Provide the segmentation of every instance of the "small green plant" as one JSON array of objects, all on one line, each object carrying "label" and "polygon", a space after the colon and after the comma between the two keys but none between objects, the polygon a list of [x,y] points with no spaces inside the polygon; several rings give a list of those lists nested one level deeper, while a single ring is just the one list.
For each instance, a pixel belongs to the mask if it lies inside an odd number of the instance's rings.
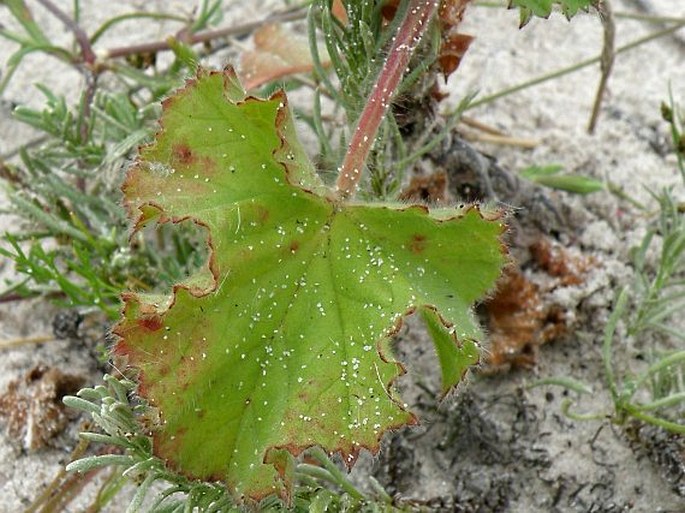
[{"label": "small green plant", "polygon": [[[44,88],[47,105],[42,111],[18,109],[14,115],[42,131],[46,138],[37,149],[23,151],[21,165],[1,163],[15,209],[34,222],[35,231],[21,237],[9,233],[4,254],[15,261],[24,278],[5,292],[4,299],[46,294],[117,317],[119,291],[126,290],[124,315],[114,331],[121,339],[114,350],[140,371],[137,382],[106,376],[104,386],[86,389],[64,402],[91,414],[100,431],[81,434],[84,440],[117,448],[117,453],[79,458],[68,467],[74,471],[114,468],[97,506],[108,503],[127,479],[139,484],[129,511],[137,511],[155,482],[166,482],[151,511],[237,511],[236,498],[259,500],[263,510],[391,510],[398,505],[370,478],[375,493],[365,494],[349,482],[328,456],[337,452],[349,467],[363,448],[376,452],[383,432],[416,422],[392,386],[404,369],[392,354],[392,337],[406,315],[420,311],[432,336],[442,372],[442,394],[447,394],[479,358],[479,328],[470,306],[491,288],[504,261],[502,212],[479,205],[437,208],[391,202],[404,170],[436,142],[407,146],[392,106],[397,94],[407,94],[435,64],[440,48],[440,23],[428,23],[451,8],[460,13],[469,1],[404,0],[391,20],[382,17],[383,1],[344,1],[349,24],[334,17],[330,0],[313,1],[308,19],[316,92],[312,112],[301,113],[318,135],[321,156],[318,169],[309,161],[297,138],[285,93],[266,94],[263,100],[246,94],[231,69],[215,73],[200,68],[181,90],[167,96],[200,61],[189,44],[205,40],[201,30],[218,17],[220,2],[202,2],[194,19],[183,20],[185,38],[165,42],[177,56],[170,68],[149,73],[115,60],[119,56],[141,57],[138,47],[106,51],[107,60],[94,67],[94,46],[103,32],[128,18],[111,19],[88,39],[75,21],[69,25],[78,43],[77,51],[52,45],[32,19],[24,1],[4,2],[27,34],[0,33],[20,43],[5,80],[28,52],[44,51],[64,61],[83,64],[88,84],[95,84],[100,73],[113,72],[127,84],[123,92],[109,93],[90,86],[76,110]],[[117,203],[119,180],[113,179],[136,144],[150,142],[162,95],[161,130],[141,152],[123,187],[125,210]],[[343,126],[328,127],[320,106],[322,96],[328,96],[344,116]],[[549,15],[552,1],[538,8],[527,2],[515,2],[524,17]],[[317,58],[320,32],[340,86]],[[592,1],[556,2],[569,17]],[[127,245],[127,218],[135,223],[132,248]],[[293,458],[304,452],[317,466]],[[309,83],[294,76],[287,88]]]},{"label": "small green plant", "polygon": [[[41,134],[34,143],[22,146],[19,151],[20,163],[0,159],[0,172],[10,204],[8,212],[20,215],[26,227],[3,235],[5,243],[0,254],[14,261],[20,278],[0,292],[1,301],[11,301],[44,294],[67,306],[103,310],[112,321],[119,315],[119,296],[122,290],[135,286],[153,289],[159,284],[169,286],[203,262],[202,252],[197,250],[198,242],[189,232],[184,234],[160,232],[156,239],[138,237],[133,248],[129,246],[125,213],[120,203],[121,170],[137,145],[150,138],[160,107],[152,101],[179,84],[192,62],[184,45],[171,43],[178,56],[167,70],[151,75],[131,65],[111,60],[96,61],[94,46],[102,35],[117,24],[146,14],[116,17],[99,27],[89,39],[79,25],[79,7],[76,1],[73,20],[48,0],[41,2],[75,34],[76,48],[55,46],[35,21],[27,4],[21,0],[7,0],[2,7],[12,13],[16,29],[0,28],[0,36],[18,44],[19,48],[6,63],[0,90],[4,89],[26,55],[41,51],[63,62],[74,65],[83,73],[87,86],[77,106],[73,107],[43,84],[36,86],[45,97],[45,106],[40,110],[19,106],[12,112],[15,119],[32,127]],[[193,19],[159,14],[158,19],[173,19],[186,24],[185,30],[192,35],[216,18],[219,2],[203,1]],[[108,91],[98,87],[99,76],[115,72],[124,86],[119,90]],[[134,46],[102,53],[135,56],[142,51]]]},{"label": "small green plant", "polygon": [[[568,416],[578,419],[603,419],[609,416],[616,424],[623,424],[631,418],[677,433],[685,434],[685,380],[685,351],[678,349],[685,340],[682,330],[673,326],[676,316],[685,306],[682,274],[685,269],[685,219],[682,206],[675,201],[671,188],[652,194],[659,206],[658,218],[647,231],[640,246],[633,250],[633,265],[636,274],[633,283],[619,290],[604,331],[602,351],[606,382],[613,405],[613,413],[594,413],[578,414],[571,412],[572,401],[566,400],[563,407]],[[625,326],[627,334],[637,340],[648,338],[653,340],[651,348],[644,348],[648,365],[638,372],[616,370],[614,359],[616,332],[621,322]],[[672,138],[678,159],[679,170],[685,185],[685,169],[682,144],[684,123],[672,101],[662,107],[663,117],[670,124]],[[539,380],[536,384],[556,384],[575,391],[582,395],[593,393],[589,387],[572,379]],[[658,250],[658,259],[653,269],[646,261],[649,250]]]},{"label": "small green plant", "polygon": [[[100,494],[92,508],[102,508],[110,502],[124,483],[133,480],[139,483],[126,512],[138,512],[148,497],[148,512],[188,511],[189,505],[202,512],[242,512],[222,483],[212,483],[189,479],[169,468],[164,461],[152,455],[152,441],[141,420],[150,417],[150,406],[134,398],[137,384],[132,380],[105,375],[103,385],[82,389],[76,397],[65,397],[66,404],[91,416],[99,431],[81,433],[82,443],[97,444],[115,448],[115,453],[83,457],[68,465],[67,470],[84,474],[110,469],[122,469],[111,474],[105,492]],[[292,476],[298,484],[288,508],[276,497],[267,498],[260,503],[260,510],[265,512],[290,511],[300,512],[323,511],[399,512],[416,510],[410,505],[400,507],[393,504],[393,500],[371,476],[367,479],[372,492],[364,492],[352,483],[320,448],[311,448],[306,451],[309,462],[298,462],[292,469]]]}]

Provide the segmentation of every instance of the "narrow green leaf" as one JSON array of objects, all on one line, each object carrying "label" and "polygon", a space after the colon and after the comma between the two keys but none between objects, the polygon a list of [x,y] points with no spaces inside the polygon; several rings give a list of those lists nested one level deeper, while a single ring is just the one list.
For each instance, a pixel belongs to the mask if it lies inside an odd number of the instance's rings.
[{"label": "narrow green leaf", "polygon": [[563,166],[559,164],[548,164],[550,165],[538,166],[536,165],[530,166],[520,171],[520,175],[530,180],[535,180],[540,177],[553,175],[557,174],[563,170]]},{"label": "narrow green leaf", "polygon": [[77,409],[89,413],[100,413],[100,406],[82,398],[74,396],[65,396],[62,400],[65,405],[71,408]]},{"label": "narrow green leaf", "polygon": [[66,467],[67,472],[76,472],[83,473],[106,466],[120,465],[126,467],[128,467],[137,462],[134,457],[127,455],[104,454],[104,455],[91,456],[79,459],[70,463]]},{"label": "narrow green leaf", "polygon": [[587,194],[605,189],[604,183],[598,180],[577,175],[561,174],[562,166],[557,164],[543,166],[531,166],[521,171],[520,175],[529,180],[543,186],[578,194]]},{"label": "narrow green leaf", "polygon": [[548,378],[544,378],[536,380],[528,386],[531,388],[547,385],[556,385],[576,392],[580,394],[592,394],[593,392],[592,388],[580,381],[569,377],[552,377]]},{"label": "narrow green leaf", "polygon": [[3,0],[3,3],[7,6],[14,17],[22,26],[35,44],[40,45],[49,45],[49,40],[34,19],[31,12],[23,0]]}]

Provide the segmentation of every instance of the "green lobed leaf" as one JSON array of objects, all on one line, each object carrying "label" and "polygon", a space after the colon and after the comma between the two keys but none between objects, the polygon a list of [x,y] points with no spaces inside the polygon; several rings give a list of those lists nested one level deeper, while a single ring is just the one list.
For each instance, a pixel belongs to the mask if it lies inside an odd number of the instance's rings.
[{"label": "green lobed leaf", "polygon": [[[474,206],[436,209],[400,204],[339,204],[319,179],[296,138],[285,96],[281,91],[265,101],[246,96],[231,69],[222,73],[199,70],[196,78],[163,103],[162,128],[151,145],[142,149],[124,184],[125,206],[137,229],[149,223],[192,221],[206,229],[210,255],[206,268],[174,287],[171,296],[125,293],[123,318],[114,330],[120,338],[115,351],[128,355],[129,363],[140,370],[139,393],[158,409],[161,422],[153,434],[155,453],[179,472],[195,478],[224,481],[234,495],[258,499],[276,493],[287,496],[290,468],[284,449],[295,455],[315,444],[353,464],[362,448],[377,452],[383,432],[418,421],[401,402],[391,383],[405,370],[392,354],[391,339],[404,316],[419,308],[429,308],[444,331],[438,349],[442,360],[464,348],[467,359],[481,333],[469,307],[493,286],[505,259],[500,237],[504,228],[498,214],[486,215]],[[456,364],[443,371],[447,389],[458,382],[464,367]]]},{"label": "green lobed leaf", "polygon": [[569,19],[576,15],[580,10],[586,10],[591,6],[596,4],[598,0],[509,0],[509,8],[519,7],[520,16],[520,27],[525,26],[533,16],[548,18],[552,11],[553,5],[558,5],[565,16]]},{"label": "green lobed leaf", "polygon": [[455,344],[452,334],[445,326],[436,312],[429,308],[424,308],[420,311],[434,343],[441,370],[442,383],[441,392],[443,396],[449,393],[463,378],[469,367],[477,364],[480,359],[480,347],[474,339],[464,339],[461,345]]}]

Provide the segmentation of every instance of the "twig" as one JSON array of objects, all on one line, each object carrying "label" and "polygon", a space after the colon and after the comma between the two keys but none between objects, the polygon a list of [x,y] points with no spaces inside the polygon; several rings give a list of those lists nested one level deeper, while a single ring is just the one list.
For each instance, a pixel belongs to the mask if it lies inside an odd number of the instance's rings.
[{"label": "twig", "polygon": [[31,337],[19,338],[7,340],[0,340],[0,349],[8,349],[30,344],[37,344],[55,340],[55,337],[52,335],[42,335]]},{"label": "twig", "polygon": [[539,145],[539,141],[534,139],[530,139],[515,137],[504,135],[497,135],[486,133],[471,133],[463,133],[464,139],[471,141],[475,141],[508,146],[515,146],[527,149],[532,149]]},{"label": "twig", "polygon": [[86,64],[91,65],[95,63],[96,57],[88,37],[84,30],[68,15],[55,5],[53,4],[51,0],[36,0],[41,4],[58,19],[63,22],[68,29],[73,32],[77,42],[81,50],[83,60]]},{"label": "twig", "polygon": [[615,36],[616,28],[612,8],[609,0],[603,0],[597,5],[604,31],[603,48],[601,56],[601,76],[596,95],[590,120],[588,127],[588,133],[593,134],[595,130],[603,99],[611,72],[615,61]]},{"label": "twig", "polygon": [[462,116],[460,119],[460,123],[483,132],[493,135],[502,136],[506,136],[506,133],[496,128],[486,124],[474,118],[466,116]]},{"label": "twig", "polygon": [[407,68],[410,59],[438,7],[438,0],[410,0],[403,20],[394,39],[385,62],[371,91],[370,96],[357,122],[346,154],[340,167],[336,187],[338,196],[342,199],[353,196],[360,181],[365,161],[373,145],[379,127],[391,103],[392,98]]},{"label": "twig", "polygon": [[[218,38],[248,34],[257,28],[267,23],[280,23],[302,19],[306,16],[306,11],[298,8],[297,10],[287,11],[270,15],[261,20],[224,28],[199,32],[191,35],[184,42],[191,45],[208,42]],[[147,53],[153,53],[170,50],[171,48],[168,41],[164,40],[107,49],[101,54],[106,58],[112,58],[125,57],[131,55]]]},{"label": "twig", "polygon": [[[4,294],[0,295],[0,304],[27,300],[32,299],[38,296],[39,294],[34,295],[30,295],[18,293],[13,293],[12,290],[16,290],[16,287],[13,287]],[[56,291],[40,295],[40,297],[49,298],[51,299],[65,297],[65,293]]]}]

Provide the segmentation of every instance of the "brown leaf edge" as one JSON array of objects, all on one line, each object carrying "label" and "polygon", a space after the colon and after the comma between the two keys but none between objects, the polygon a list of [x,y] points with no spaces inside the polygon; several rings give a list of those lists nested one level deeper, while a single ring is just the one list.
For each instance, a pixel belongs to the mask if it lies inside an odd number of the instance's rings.
[{"label": "brown leaf edge", "polygon": [[[205,287],[182,283],[174,285],[164,304],[144,304],[137,292],[130,291],[120,294],[123,302],[121,319],[111,330],[117,340],[112,349],[113,354],[126,358],[130,356],[131,350],[126,341],[128,330],[139,329],[157,330],[161,328],[164,315],[174,306],[179,290],[185,290],[194,297],[201,298],[215,291],[219,282],[219,270],[217,266],[211,232],[206,224],[190,215],[168,217],[163,206],[153,201],[146,201],[139,204],[127,198],[126,194],[136,173],[142,167],[139,156],[127,173],[122,188],[124,195],[124,206],[133,224],[130,240],[147,224],[155,220],[159,225],[167,223],[178,224],[185,221],[191,221],[206,231],[206,241],[209,252],[206,268],[197,273],[208,272],[211,278]],[[324,450],[331,456],[339,454],[346,466],[351,470],[363,448],[375,456],[380,449],[380,441],[386,432],[417,424],[420,420],[392,396],[394,381],[407,372],[404,365],[387,354],[382,345],[399,332],[405,317],[414,313],[417,307],[413,307],[404,312],[376,344],[379,356],[384,362],[397,364],[398,374],[385,385],[387,396],[402,410],[409,414],[410,420],[379,431],[376,444],[372,446],[356,446],[348,455],[340,450]],[[289,115],[287,98],[284,91],[280,90],[269,96],[268,101],[278,100],[280,104],[274,122],[281,144],[273,152],[274,159],[283,166],[286,180],[291,185],[311,194],[317,194],[305,188],[290,176],[291,169],[285,156],[287,144],[282,128]],[[155,138],[164,131],[163,114],[173,104],[176,96],[192,89],[201,77],[223,74],[225,84],[240,85],[237,75],[233,67],[229,66],[220,71],[198,68],[196,78],[191,78],[171,96],[162,101],[163,112]],[[437,224],[462,217],[473,209],[484,219],[490,221],[500,220],[506,216],[506,212],[501,210],[484,213],[478,204],[473,204],[454,216],[431,220]],[[266,450],[263,461],[267,463],[278,458],[273,452],[285,449],[295,457],[316,444],[305,446],[295,446],[284,444]],[[153,454],[164,461],[166,465],[188,478],[193,479],[197,477],[186,474],[164,455],[157,452],[157,431],[153,428],[151,433],[153,440]],[[145,377],[141,370],[137,377],[137,394],[148,402],[151,407],[155,408],[154,399],[147,397]],[[127,327],[125,319],[137,308],[139,319],[135,327]],[[503,222],[500,238],[501,251],[505,256],[509,253],[502,237],[508,228]],[[404,208],[392,210],[402,211],[413,208],[429,215],[429,209],[422,205],[409,205]],[[247,102],[263,100],[254,96],[246,96],[241,100],[229,98],[238,105]],[[252,495],[249,499],[259,501],[273,494],[265,491],[263,495]],[[439,315],[444,327],[449,330],[454,325]],[[291,497],[290,490],[285,490],[281,497],[288,502]],[[462,346],[455,334],[451,334],[456,345]],[[225,481],[224,475],[209,480]],[[129,367],[135,368],[135,362],[125,361]],[[322,199],[334,202],[331,195]],[[420,305],[436,310],[435,305]],[[156,144],[154,141],[139,149]]]}]

